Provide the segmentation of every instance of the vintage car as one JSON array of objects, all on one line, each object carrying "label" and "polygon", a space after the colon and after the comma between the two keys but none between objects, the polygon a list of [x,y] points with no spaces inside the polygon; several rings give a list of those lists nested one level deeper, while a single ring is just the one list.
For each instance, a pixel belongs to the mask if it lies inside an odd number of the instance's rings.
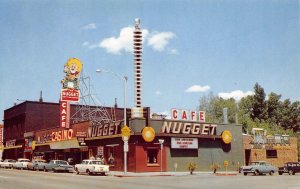
[{"label": "vintage car", "polygon": [[15,164],[13,166],[14,169],[19,169],[24,170],[22,169],[27,169],[27,166],[30,161],[29,159],[21,158],[19,158]]},{"label": "vintage car", "polygon": [[298,162],[288,162],[286,163],[285,163],[283,167],[279,167],[279,168],[278,172],[280,176],[281,175],[284,173],[288,173],[290,175],[295,175],[295,173],[299,173],[300,171],[300,163]]},{"label": "vintage car", "polygon": [[247,166],[242,166],[242,171],[245,176],[250,173],[254,174],[255,175],[269,174],[272,175],[278,171],[278,168],[273,166],[270,164],[264,161],[254,161],[256,162],[251,162],[251,164]]},{"label": "vintage car", "polygon": [[28,163],[27,168],[29,170],[43,170],[44,167],[46,163],[46,161],[41,159],[35,159],[33,160],[31,161],[33,162]]},{"label": "vintage car", "polygon": [[0,167],[5,168],[13,168],[13,166],[16,162],[16,160],[10,159],[5,159],[4,161],[0,163]]},{"label": "vintage car", "polygon": [[65,172],[73,172],[73,166],[69,165],[70,164],[66,161],[62,160],[52,160],[47,164],[45,164],[43,169],[45,172],[50,171],[56,172],[60,171]]},{"label": "vintage car", "polygon": [[75,166],[75,170],[77,174],[84,173],[86,173],[90,175],[93,174],[98,174],[98,173],[103,175],[107,175],[109,171],[109,166],[107,165],[103,165],[103,161],[99,160],[83,160],[80,164],[76,164]]}]

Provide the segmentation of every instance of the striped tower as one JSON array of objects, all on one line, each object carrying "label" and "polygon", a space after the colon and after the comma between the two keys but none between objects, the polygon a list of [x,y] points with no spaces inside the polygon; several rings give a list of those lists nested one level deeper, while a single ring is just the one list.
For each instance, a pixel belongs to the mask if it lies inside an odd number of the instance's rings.
[{"label": "striped tower", "polygon": [[132,117],[141,117],[143,116],[142,99],[142,94],[141,96],[142,90],[142,32],[140,28],[140,19],[138,18],[136,19],[135,20],[135,29],[133,33],[133,40],[134,60],[134,67],[135,81],[134,85],[135,89],[134,96],[135,94],[135,107],[133,108]]}]

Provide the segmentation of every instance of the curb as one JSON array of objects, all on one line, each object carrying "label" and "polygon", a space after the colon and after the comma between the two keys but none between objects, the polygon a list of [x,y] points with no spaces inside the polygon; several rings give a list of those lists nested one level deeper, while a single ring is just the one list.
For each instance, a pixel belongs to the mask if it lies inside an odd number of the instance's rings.
[{"label": "curb", "polygon": [[113,175],[113,176],[121,178],[126,177],[151,177],[166,176],[175,176],[171,174],[157,174],[155,175]]},{"label": "curb", "polygon": [[236,176],[239,174],[237,173],[215,173],[216,176]]}]

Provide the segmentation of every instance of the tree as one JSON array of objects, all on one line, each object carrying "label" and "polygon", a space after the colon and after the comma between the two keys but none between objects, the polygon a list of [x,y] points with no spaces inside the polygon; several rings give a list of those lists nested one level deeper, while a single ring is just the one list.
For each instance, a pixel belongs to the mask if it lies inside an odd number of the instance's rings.
[{"label": "tree", "polygon": [[252,108],[251,117],[253,120],[258,119],[260,121],[265,120],[267,117],[267,111],[266,107],[265,96],[266,96],[263,88],[257,83],[256,83],[254,87],[254,93],[255,93],[253,97],[253,103]]},{"label": "tree", "polygon": [[198,109],[201,111],[205,111],[206,113],[206,122],[214,122],[214,123],[218,122],[217,118],[216,117],[213,112],[214,112],[214,106],[213,108],[214,101],[215,101],[217,97],[212,94],[214,93],[210,92],[208,95],[204,96],[203,95],[200,99],[200,104]]},{"label": "tree", "polygon": [[281,115],[280,110],[280,101],[281,95],[277,95],[276,93],[271,92],[269,95],[269,97],[266,103],[267,105],[267,112],[268,122],[278,124],[280,123],[282,113]]},{"label": "tree", "polygon": [[200,101],[199,110],[205,111],[206,113],[206,121],[209,122],[218,123],[222,123],[224,122],[223,115],[223,108],[228,108],[228,123],[235,123],[236,121],[237,106],[235,101],[233,98],[229,99],[224,99],[213,95],[213,93],[211,93],[206,96],[201,96]]}]

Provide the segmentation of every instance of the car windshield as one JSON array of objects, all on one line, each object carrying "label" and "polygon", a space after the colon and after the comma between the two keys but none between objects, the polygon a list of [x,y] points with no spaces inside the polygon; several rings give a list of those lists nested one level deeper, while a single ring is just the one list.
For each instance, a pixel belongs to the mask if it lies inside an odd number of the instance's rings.
[{"label": "car windshield", "polygon": [[103,164],[102,161],[92,161],[91,164],[102,165]]},{"label": "car windshield", "polygon": [[57,161],[56,164],[68,165],[66,164],[69,164],[65,161]]}]

